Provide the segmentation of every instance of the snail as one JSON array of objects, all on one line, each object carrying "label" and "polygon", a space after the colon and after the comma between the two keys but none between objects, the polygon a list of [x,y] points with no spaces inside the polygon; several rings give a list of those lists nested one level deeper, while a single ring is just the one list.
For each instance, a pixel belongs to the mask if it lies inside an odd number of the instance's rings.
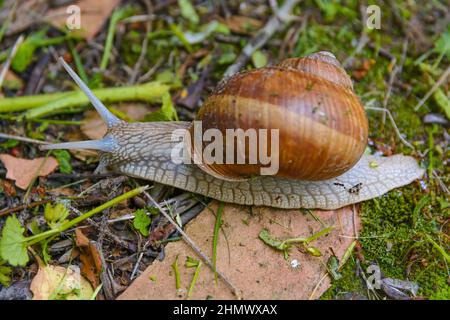
[{"label": "snail", "polygon": [[[128,123],[116,117],[94,95],[64,60],[60,58],[62,65],[89,99],[108,126],[107,132],[103,139],[43,145],[41,149],[92,149],[100,151],[100,162],[96,172],[109,170],[137,178],[153,181],[230,203],[286,208],[314,208],[330,210],[380,196],[392,189],[408,184],[422,176],[424,171],[412,157],[397,154],[389,157],[364,155],[368,137],[368,121],[363,107],[353,90],[352,81],[333,54],[326,52],[318,52],[305,57],[288,59],[273,67],[265,67],[239,73],[222,82],[205,101],[198,116],[203,126],[202,133],[209,129],[214,128],[222,132],[228,128],[237,129],[277,129],[279,133],[279,147],[278,151],[279,167],[276,175],[260,175],[263,164],[179,163],[173,160],[172,151],[179,142],[173,140],[172,133],[177,130],[192,133],[195,128],[194,123],[180,121],[172,122],[140,122]],[[191,140],[187,145],[191,156],[200,156],[205,144],[198,145]],[[244,158],[250,156],[245,148],[243,154]],[[270,150],[274,145],[264,145]]]}]

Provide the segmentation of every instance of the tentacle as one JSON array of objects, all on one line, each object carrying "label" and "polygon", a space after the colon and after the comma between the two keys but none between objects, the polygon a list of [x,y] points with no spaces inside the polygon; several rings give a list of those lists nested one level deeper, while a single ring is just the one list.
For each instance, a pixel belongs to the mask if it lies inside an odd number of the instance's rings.
[{"label": "tentacle", "polygon": [[62,57],[59,57],[59,61],[72,78],[77,84],[84,93],[89,99],[109,128],[116,124],[122,121],[110,112],[101,101],[97,98],[83,81],[79,77],[71,67],[66,63]]},{"label": "tentacle", "polygon": [[98,140],[90,140],[84,141],[68,142],[52,144],[44,145],[40,146],[40,150],[61,149],[84,149],[99,150],[105,152],[111,152],[116,145],[115,139],[111,136],[107,136],[102,139]]}]

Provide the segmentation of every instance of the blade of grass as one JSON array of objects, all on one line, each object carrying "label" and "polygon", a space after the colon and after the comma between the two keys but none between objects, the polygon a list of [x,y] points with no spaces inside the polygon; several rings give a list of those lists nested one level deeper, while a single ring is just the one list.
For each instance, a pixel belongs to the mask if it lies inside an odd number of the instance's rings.
[{"label": "blade of grass", "polygon": [[178,255],[177,255],[175,260],[171,266],[174,272],[175,276],[176,291],[177,289],[178,291],[181,287],[180,272],[179,273],[178,262]]},{"label": "blade of grass", "polygon": [[30,246],[43,240],[51,236],[62,232],[78,224],[84,220],[94,215],[123,201],[133,197],[143,192],[148,189],[148,186],[144,186],[142,187],[138,187],[109,201],[87,212],[80,216],[60,225],[58,228],[52,229],[36,235],[25,238],[24,241],[26,241],[28,246]]},{"label": "blade of grass", "polygon": [[217,245],[219,232],[222,224],[222,219],[221,219],[224,206],[224,202],[221,202],[218,207],[218,209],[216,215],[216,219],[214,228],[213,243],[212,261],[214,274],[214,278],[217,286],[218,280],[218,275],[216,271],[217,251]]},{"label": "blade of grass", "polygon": [[199,276],[200,270],[202,264],[201,260],[200,262],[199,260],[195,270],[194,275],[190,284],[187,294],[187,298],[190,298],[192,294],[195,284],[197,281]]},{"label": "blade of grass", "polygon": [[86,83],[90,82],[89,81],[80,57],[73,44],[73,42],[72,40],[68,40],[67,42],[75,64],[78,71],[78,73],[81,79]]}]

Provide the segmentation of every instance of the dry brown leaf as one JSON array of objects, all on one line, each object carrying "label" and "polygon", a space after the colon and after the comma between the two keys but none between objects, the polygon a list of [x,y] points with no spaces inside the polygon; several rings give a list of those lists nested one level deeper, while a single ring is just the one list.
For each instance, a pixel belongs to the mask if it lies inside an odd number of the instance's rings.
[{"label": "dry brown leaf", "polygon": [[0,180],[0,186],[1,186],[4,193],[9,196],[12,197],[16,196],[17,192],[13,182],[9,181],[10,180]]},{"label": "dry brown leaf", "polygon": [[[106,125],[98,113],[94,110],[87,110],[84,114],[84,123],[81,127],[81,131],[90,139],[101,139],[106,133],[107,129]],[[125,115],[130,119],[126,120],[139,121],[144,119],[145,115],[153,111],[147,107],[143,104],[130,104],[123,104],[114,108],[119,111]]]},{"label": "dry brown leaf", "polygon": [[[34,177],[39,176],[44,177],[51,173],[58,167],[58,163],[56,159],[52,157],[44,158],[37,158],[32,160],[19,158],[14,157],[8,154],[0,154],[0,159],[3,163],[7,170],[6,178],[8,179],[15,180],[15,185],[21,189],[26,190],[30,184]],[[42,165],[43,161],[45,163]]]},{"label": "dry brown leaf", "polygon": [[58,266],[46,265],[48,266],[40,266],[38,272],[32,281],[29,289],[33,292],[33,300],[65,299],[70,300],[87,300],[91,298],[94,292],[90,284],[85,278],[81,276],[78,267],[74,266],[70,266],[66,268]]},{"label": "dry brown leaf", "polygon": [[83,125],[81,126],[81,130],[85,136],[86,136],[90,139],[101,139],[106,134],[107,130],[107,126],[95,110],[89,110],[85,112],[85,117]]},{"label": "dry brown leaf", "polygon": [[261,28],[263,23],[259,20],[245,16],[239,16],[235,15],[225,19],[221,18],[220,17],[219,21],[227,26],[232,32],[246,35],[251,34],[257,30]]},{"label": "dry brown leaf", "polygon": [[14,0],[7,0],[3,2],[0,20],[3,21],[8,16],[11,10],[10,9],[15,4],[16,6],[12,20],[7,29],[5,33],[7,36],[23,31],[28,28],[32,24],[38,22],[48,9],[49,4],[49,0],[24,0],[20,1]]},{"label": "dry brown leaf", "polygon": [[86,277],[94,288],[98,287],[100,280],[100,275],[102,268],[102,264],[100,255],[94,243],[89,240],[82,232],[80,229],[76,229],[76,244],[80,251],[81,270],[81,274]]},{"label": "dry brown leaf", "polygon": [[[227,204],[222,213],[223,225],[219,236],[217,248],[217,266],[242,292],[243,299],[300,299],[317,298],[330,286],[330,280],[326,274],[326,263],[331,254],[330,247],[340,260],[359,229],[358,208],[353,211],[350,206],[334,211],[315,211],[314,215],[319,218],[326,226],[336,226],[332,232],[315,240],[310,244],[322,251],[323,257],[314,257],[294,248],[290,252],[289,260],[285,260],[283,254],[262,242],[258,237],[261,230],[266,227],[272,235],[280,239],[310,235],[325,228],[310,214],[294,210],[286,210],[267,208],[254,208],[252,213],[245,207]],[[165,248],[165,259],[161,261],[154,261],[140,277],[121,295],[118,299],[179,299],[176,293],[174,276],[171,266],[177,255],[182,288],[188,288],[194,270],[183,267],[187,256],[198,258],[191,248],[182,241],[167,244]],[[186,226],[186,232],[200,248],[205,253],[210,257],[212,250],[212,239],[215,221],[215,215],[207,208]],[[215,286],[213,273],[208,266],[203,265],[193,291],[192,299],[205,299],[209,296],[215,299],[231,299],[236,298],[222,280]],[[293,268],[291,264],[295,258],[299,262],[299,268]],[[213,212],[217,212],[217,202],[211,205]],[[151,275],[156,281],[148,280]]]},{"label": "dry brown leaf", "polygon": [[[81,21],[81,30],[73,30],[77,35],[83,37],[88,40],[91,40],[101,29],[105,23],[110,17],[112,12],[121,0],[82,0],[72,3],[80,7]],[[57,28],[65,29],[67,20],[70,16],[66,11],[68,6],[63,6],[49,10],[44,18]]]}]

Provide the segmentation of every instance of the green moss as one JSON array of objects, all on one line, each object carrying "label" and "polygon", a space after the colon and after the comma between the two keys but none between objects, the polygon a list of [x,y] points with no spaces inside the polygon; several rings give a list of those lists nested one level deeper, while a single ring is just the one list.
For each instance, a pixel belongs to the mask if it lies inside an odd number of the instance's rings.
[{"label": "green moss", "polygon": [[[437,202],[426,205],[414,215],[414,210],[423,194],[418,188],[410,185],[401,189],[395,190],[379,198],[363,203],[361,213],[363,229],[360,235],[360,242],[363,254],[367,264],[364,269],[371,263],[376,263],[386,277],[411,280],[419,284],[419,295],[435,299],[449,299],[448,271],[443,258],[426,238],[431,236],[444,250],[448,249],[448,243],[443,242],[446,238],[442,236],[438,221],[446,215]],[[340,294],[347,292],[356,292],[360,294],[365,294],[364,287],[360,285],[361,279],[355,276],[355,264],[349,262],[342,271],[344,276],[341,280],[335,282],[332,286],[324,295],[323,299],[338,298]]]},{"label": "green moss", "polygon": [[321,297],[322,300],[328,300],[344,298],[347,294],[352,293],[362,294],[365,290],[362,279],[358,278],[355,273],[356,267],[355,260],[352,256],[344,266],[340,272],[342,276],[339,280],[333,282],[331,286]]}]

